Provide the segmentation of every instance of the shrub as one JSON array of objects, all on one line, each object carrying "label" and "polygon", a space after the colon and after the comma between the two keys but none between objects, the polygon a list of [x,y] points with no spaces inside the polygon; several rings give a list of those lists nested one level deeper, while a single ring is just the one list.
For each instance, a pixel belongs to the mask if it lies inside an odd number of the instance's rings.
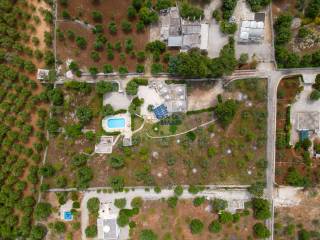
[{"label": "shrub", "polygon": [[256,223],[253,227],[254,235],[255,233],[256,237],[265,239],[266,238],[270,237],[271,234],[269,230],[264,224],[260,223]]},{"label": "shrub", "polygon": [[217,213],[224,210],[228,207],[228,205],[227,201],[222,199],[216,198],[215,199],[211,201],[212,210]]},{"label": "shrub", "polygon": [[71,138],[75,139],[81,136],[82,134],[82,126],[79,124],[72,124],[70,125],[66,125],[65,128],[65,132],[68,137]]},{"label": "shrub", "polygon": [[320,98],[320,91],[319,91],[315,89],[315,90],[312,91],[310,95],[310,100],[315,101],[319,100]]},{"label": "shrub", "polygon": [[152,230],[148,229],[144,229],[144,231],[143,229],[139,235],[139,240],[158,240],[158,237]]},{"label": "shrub", "polygon": [[136,197],[132,199],[131,203],[131,207],[134,208],[141,208],[143,204],[143,199],[140,197]]},{"label": "shrub", "polygon": [[209,224],[208,228],[209,232],[213,233],[217,233],[221,231],[221,227],[222,228],[220,223],[218,222],[220,221],[213,221]]},{"label": "shrub", "polygon": [[126,52],[128,53],[132,51],[134,47],[133,40],[131,38],[127,38],[129,39],[126,39],[124,44]]},{"label": "shrub", "polygon": [[111,176],[109,179],[109,184],[115,192],[118,192],[123,191],[124,185],[124,178],[121,176]]},{"label": "shrub", "polygon": [[79,168],[76,173],[76,186],[81,189],[86,188],[90,185],[89,184],[93,177],[93,172],[91,168],[89,167],[84,166],[80,168]]},{"label": "shrub", "polygon": [[131,20],[135,18],[137,14],[137,13],[136,9],[132,6],[129,6],[127,12],[127,17]]},{"label": "shrub", "polygon": [[98,11],[93,11],[91,14],[94,21],[97,22],[101,22],[103,17],[102,13]]},{"label": "shrub", "polygon": [[252,186],[248,187],[248,191],[253,195],[257,197],[262,197],[264,190],[265,184],[262,182],[256,182],[252,184],[250,185]]},{"label": "shrub", "polygon": [[179,185],[175,187],[174,192],[177,197],[180,197],[183,193],[183,187]]},{"label": "shrub", "polygon": [[222,8],[223,14],[223,18],[227,20],[231,17],[236,6],[237,2],[237,0],[223,0]]},{"label": "shrub", "polygon": [[197,7],[195,7],[190,4],[186,2],[184,2],[181,4],[180,11],[181,17],[187,19],[195,20],[199,20],[199,19],[204,17],[204,13],[203,10]]},{"label": "shrub", "polygon": [[144,65],[140,64],[137,64],[136,68],[136,72],[139,73],[143,73],[145,70]]},{"label": "shrub", "polygon": [[149,42],[146,46],[146,51],[148,51],[152,53],[158,52],[161,53],[165,52],[166,48],[165,42],[164,44],[162,41],[156,40],[157,41]]},{"label": "shrub", "polygon": [[305,16],[312,19],[316,18],[319,15],[320,11],[320,4],[318,0],[311,0],[307,6],[305,10]]},{"label": "shrub", "polygon": [[50,101],[51,101],[53,105],[57,106],[61,106],[62,105],[64,100],[63,93],[60,88],[55,88],[51,90],[48,93],[48,97]]},{"label": "shrub", "polygon": [[229,223],[233,221],[233,216],[230,212],[226,211],[222,211],[219,215],[219,222],[223,224]]},{"label": "shrub", "polygon": [[239,64],[244,65],[245,63],[246,65],[249,59],[249,55],[246,53],[242,53],[240,56],[239,60]]},{"label": "shrub", "polygon": [[113,85],[113,83],[104,81],[99,81],[96,85],[96,90],[97,94],[102,95],[103,95],[107,93],[112,92],[114,88]]},{"label": "shrub", "polygon": [[188,192],[192,194],[196,194],[200,192],[200,190],[198,186],[190,185],[188,189]]},{"label": "shrub", "polygon": [[95,198],[90,198],[87,202],[87,208],[92,215],[97,216],[99,211],[100,205],[100,200],[98,198],[94,197]]},{"label": "shrub", "polygon": [[106,73],[112,73],[113,72],[113,68],[111,64],[105,64],[103,67],[103,72]]},{"label": "shrub", "polygon": [[154,75],[158,74],[162,72],[163,72],[163,65],[159,63],[153,63],[151,67],[151,73]]},{"label": "shrub", "polygon": [[97,236],[97,227],[94,223],[93,225],[89,225],[85,230],[86,237],[91,238],[93,238]]},{"label": "shrub", "polygon": [[124,198],[120,198],[122,199],[115,199],[114,204],[117,208],[121,209],[125,208],[126,204],[126,199]]},{"label": "shrub", "polygon": [[60,126],[60,125],[57,119],[55,118],[49,118],[46,125],[47,129],[49,133],[49,134],[53,134],[53,135],[58,133]]},{"label": "shrub", "polygon": [[118,218],[117,219],[117,223],[120,227],[124,227],[129,224],[129,220],[130,221],[128,216],[124,214],[119,214]]},{"label": "shrub", "polygon": [[144,51],[141,51],[137,52],[137,59],[139,62],[143,62],[145,59],[145,52]]},{"label": "shrub", "polygon": [[309,185],[310,183],[310,182],[307,178],[302,176],[298,171],[296,168],[292,167],[291,166],[288,170],[287,177],[286,175],[285,180],[289,185],[299,187],[305,187]]},{"label": "shrub", "polygon": [[169,197],[167,201],[169,207],[171,208],[175,208],[177,204],[178,200],[179,199],[175,196],[171,196],[173,197]]},{"label": "shrub", "polygon": [[261,11],[263,7],[267,6],[271,1],[272,0],[247,0],[247,1],[250,6],[252,10],[252,11],[256,12]]},{"label": "shrub", "polygon": [[37,204],[34,211],[35,218],[38,220],[42,220],[46,219],[51,215],[52,211],[52,207],[50,203],[42,202],[41,202]]},{"label": "shrub", "polygon": [[137,32],[139,32],[139,33],[143,32],[145,28],[145,25],[142,21],[138,21],[136,25]]},{"label": "shrub", "polygon": [[85,106],[83,106],[79,107],[76,111],[76,115],[78,119],[81,124],[88,124],[91,120],[93,116],[93,112],[92,111],[89,107]]},{"label": "shrub", "polygon": [[44,239],[47,233],[47,229],[44,225],[40,224],[36,224],[38,225],[33,225],[30,232],[30,239],[35,240],[40,240]]},{"label": "shrub", "polygon": [[126,93],[129,95],[136,95],[138,91],[138,86],[139,86],[136,81],[132,80],[127,84],[126,89]]},{"label": "shrub", "polygon": [[159,10],[167,9],[172,6],[173,3],[172,0],[157,0],[156,4],[155,6],[156,10],[161,11]]},{"label": "shrub", "polygon": [[112,156],[110,159],[110,163],[111,167],[115,169],[119,169],[123,167],[124,167],[125,163],[124,158],[120,156]]},{"label": "shrub", "polygon": [[84,49],[87,47],[87,42],[85,38],[80,36],[77,36],[76,39],[76,43],[79,48]]},{"label": "shrub", "polygon": [[72,158],[71,163],[73,167],[80,167],[86,165],[88,158],[88,156],[84,154],[77,154]]},{"label": "shrub", "polygon": [[270,202],[269,204],[268,200],[263,199],[259,198],[254,198],[252,201],[252,206],[254,213],[255,218],[261,220],[265,220],[271,217],[270,206]]},{"label": "shrub", "polygon": [[147,25],[153,23],[154,23],[158,21],[158,14],[154,11],[146,7],[142,7],[139,11],[139,13],[138,13],[140,21]]},{"label": "shrub", "polygon": [[101,59],[100,58],[99,52],[95,51],[92,51],[90,54],[91,59],[96,62],[97,62]]},{"label": "shrub", "polygon": [[45,165],[39,169],[39,175],[45,177],[50,177],[54,175],[55,174],[55,170],[52,165],[47,164]]},{"label": "shrub", "polygon": [[186,136],[190,141],[194,141],[196,138],[196,133],[195,135],[194,131],[190,131],[192,132],[188,132],[186,135]]},{"label": "shrub", "polygon": [[237,24],[235,23],[231,23],[225,20],[223,21],[221,21],[220,26],[221,31],[226,34],[234,34],[237,30]]},{"label": "shrub", "polygon": [[121,24],[122,30],[126,33],[127,33],[131,32],[132,28],[131,23],[126,20],[123,20]]},{"label": "shrub", "polygon": [[201,205],[205,202],[205,197],[203,196],[201,197],[196,197],[193,201],[193,205],[197,207]]},{"label": "shrub", "polygon": [[92,76],[95,77],[98,73],[99,72],[97,67],[91,66],[93,67],[89,67],[89,71]]},{"label": "shrub", "polygon": [[123,66],[120,66],[118,70],[120,74],[127,74],[128,72],[128,71],[127,67]]},{"label": "shrub", "polygon": [[197,219],[192,219],[189,225],[189,227],[191,231],[192,234],[199,234],[203,231],[204,225],[201,220]]},{"label": "shrub", "polygon": [[66,227],[65,223],[60,221],[56,221],[54,224],[54,228],[53,226],[55,232],[58,233],[64,233],[66,231]]},{"label": "shrub", "polygon": [[114,110],[112,106],[110,104],[106,104],[103,109],[102,111],[102,115],[105,116],[113,115],[114,114]]},{"label": "shrub", "polygon": [[68,11],[64,9],[62,12],[62,16],[64,20],[65,18],[67,20],[71,18],[71,17]]},{"label": "shrub", "polygon": [[215,113],[219,121],[223,127],[227,127],[232,121],[235,115],[238,108],[238,103],[234,100],[226,100],[226,101],[222,103],[218,103],[215,109]]},{"label": "shrub", "polygon": [[117,32],[117,27],[115,21],[111,21],[108,26],[109,32],[112,34],[116,34]]},{"label": "shrub", "polygon": [[301,27],[300,29],[299,27],[298,36],[300,38],[306,38],[309,34],[310,36],[310,32],[311,33],[309,29],[305,27]]},{"label": "shrub", "polygon": [[212,146],[208,148],[208,157],[212,158],[213,157],[216,155],[216,151],[215,147]]}]

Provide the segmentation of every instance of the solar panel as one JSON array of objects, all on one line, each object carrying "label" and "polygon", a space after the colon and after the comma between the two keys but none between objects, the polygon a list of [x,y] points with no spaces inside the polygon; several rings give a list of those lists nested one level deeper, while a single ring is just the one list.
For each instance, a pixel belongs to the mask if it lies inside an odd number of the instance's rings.
[{"label": "solar panel", "polygon": [[161,119],[165,118],[169,115],[168,112],[167,107],[163,104],[160,105],[153,110],[156,117],[156,118],[160,120]]}]

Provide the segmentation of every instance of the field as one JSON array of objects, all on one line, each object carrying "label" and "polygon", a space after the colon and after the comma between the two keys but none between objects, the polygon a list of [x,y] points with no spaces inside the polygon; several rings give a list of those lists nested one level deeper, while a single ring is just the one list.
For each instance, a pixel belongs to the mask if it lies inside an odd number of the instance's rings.
[{"label": "field", "polygon": [[[314,190],[302,192],[300,195],[301,201],[299,205],[286,207],[280,207],[276,208],[275,217],[275,240],[293,240],[302,235],[302,232],[305,230],[310,233],[303,233],[309,236],[310,239],[319,239],[320,234],[319,230],[320,226],[319,214],[320,214],[319,204],[319,200],[318,189],[312,189]],[[311,235],[314,238],[310,238]]]},{"label": "field", "polygon": [[[50,230],[46,238],[52,240],[57,240],[62,238],[65,239],[71,238],[72,239],[81,239],[80,220],[81,210],[78,208],[73,208],[73,221],[64,221],[61,219],[60,210],[61,205],[65,203],[67,199],[70,203],[70,207],[72,202],[77,202],[77,204],[81,202],[82,198],[81,193],[74,192],[72,193],[46,193],[43,199],[45,201],[50,202],[53,208],[53,213],[46,221],[47,224]],[[54,225],[58,222],[64,222],[65,226],[65,232],[58,232]],[[59,201],[59,199],[64,199],[64,201]]]},{"label": "field", "polygon": [[[63,63],[68,59],[72,59],[78,63],[81,68],[87,68],[95,66],[101,71],[104,64],[111,64],[116,72],[120,66],[125,66],[131,72],[136,70],[136,65],[139,63],[135,55],[139,51],[143,51],[149,38],[149,30],[147,26],[142,32],[137,32],[136,25],[138,21],[137,18],[130,20],[132,30],[125,32],[121,29],[121,24],[123,20],[127,20],[127,9],[131,2],[130,0],[115,1],[107,0],[100,3],[87,0],[69,0],[67,6],[63,6],[59,3],[58,11],[59,9],[58,18],[62,20],[58,22],[58,27],[59,31],[57,43],[57,49],[58,59]],[[76,41],[77,35],[85,38],[87,42],[87,46],[82,49],[77,46]],[[115,22],[117,30],[116,33],[111,33],[108,29],[109,22]],[[102,13],[102,19],[98,21],[94,21],[92,15],[94,11]],[[98,35],[103,36],[102,46],[95,49],[95,45]],[[97,25],[102,26],[103,30],[101,34],[93,33],[92,28]],[[131,39],[134,47],[130,50],[126,49],[125,40]],[[66,12],[71,16],[63,20],[62,13]],[[75,37],[68,37],[68,31],[74,33]],[[93,52],[98,55],[98,59],[91,58]],[[115,50],[117,44],[121,46]],[[63,36],[59,39],[59,35]]]},{"label": "field", "polygon": [[[214,115],[211,109],[201,112],[191,112],[187,114],[176,115],[157,124],[145,124],[144,128],[133,136],[133,147],[123,147],[120,139],[110,155],[91,155],[95,141],[89,141],[83,134],[77,138],[73,139],[68,138],[64,132],[50,139],[47,163],[55,167],[57,176],[63,176],[68,179],[67,186],[75,186],[76,168],[72,167],[71,160],[74,156],[80,153],[91,154],[87,165],[92,169],[93,178],[89,186],[106,186],[111,176],[122,176],[126,186],[143,185],[155,185],[166,186],[176,184],[249,184],[259,180],[263,180],[265,167],[266,109],[266,80],[243,80],[232,83],[221,97],[225,99],[233,98],[237,99],[241,96],[247,96],[247,100],[239,101],[239,106],[231,124],[224,128],[214,120]],[[75,113],[76,106],[87,105],[94,109],[93,119],[84,129],[96,131],[96,136],[100,136],[101,108],[101,103],[94,90],[88,94],[76,95],[68,90],[65,94],[65,99],[68,99],[68,103],[61,107],[57,116],[62,125],[76,122]],[[123,164],[118,168],[111,167],[110,163],[111,159],[119,159]],[[209,121],[213,122],[203,127],[200,127],[186,134],[183,133]],[[48,177],[47,181],[51,187],[56,187],[56,180]],[[140,118],[135,118],[137,120],[135,128],[139,127],[141,123]],[[162,138],[165,136],[180,133],[179,136]],[[253,93],[252,88],[258,90]]]},{"label": "field", "polygon": [[279,68],[308,67],[316,67],[320,65],[316,58],[315,58],[319,51],[320,47],[319,43],[320,37],[319,19],[316,6],[312,6],[313,1],[290,1],[278,0],[272,2],[273,18],[275,34],[276,57]]},{"label": "field", "polygon": [[[133,217],[131,220],[137,224],[135,228],[132,228],[130,232],[131,236],[131,239],[139,239],[140,232],[144,229],[150,229],[158,235],[159,239],[189,239],[187,240],[214,239],[218,240],[227,239],[248,239],[253,236],[252,226],[257,222],[248,211],[248,216],[244,215],[240,210],[240,220],[235,223],[222,224],[221,231],[218,233],[213,233],[209,232],[208,227],[211,222],[218,219],[218,215],[209,211],[208,208],[208,201],[205,201],[201,206],[195,207],[191,200],[179,200],[177,206],[174,208],[170,208],[165,201],[148,201],[144,203],[138,215]],[[192,234],[189,227],[189,223],[194,218],[196,218],[203,222],[204,226],[203,231],[199,234]]]},{"label": "field", "polygon": [[285,120],[291,115],[288,115],[288,109],[289,105],[293,103],[295,98],[301,90],[299,77],[298,77],[288,78],[282,79],[279,85],[277,95],[278,95],[277,112],[277,138],[276,165],[276,182],[279,184],[289,184],[288,179],[288,169],[293,167],[299,172],[301,176],[306,177],[307,181],[305,181],[307,185],[318,181],[318,173],[319,162],[315,158],[311,158],[311,162],[307,164],[303,157],[303,151],[296,149],[292,146],[286,145],[285,141],[282,141],[288,133],[290,136],[290,131],[287,133],[286,130],[290,124]]}]

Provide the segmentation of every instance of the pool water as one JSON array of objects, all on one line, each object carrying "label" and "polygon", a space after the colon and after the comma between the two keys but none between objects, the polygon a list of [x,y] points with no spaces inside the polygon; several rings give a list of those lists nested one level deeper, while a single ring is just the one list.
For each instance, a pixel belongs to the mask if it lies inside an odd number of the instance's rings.
[{"label": "pool water", "polygon": [[112,118],[107,120],[107,124],[109,128],[124,128],[125,126],[125,119],[123,118]]},{"label": "pool water", "polygon": [[72,220],[73,218],[72,213],[68,211],[69,212],[64,212],[64,220]]}]

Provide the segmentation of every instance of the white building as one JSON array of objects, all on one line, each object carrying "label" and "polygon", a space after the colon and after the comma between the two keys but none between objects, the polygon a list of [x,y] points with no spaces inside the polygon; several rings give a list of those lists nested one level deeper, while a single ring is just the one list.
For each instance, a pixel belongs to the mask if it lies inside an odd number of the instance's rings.
[{"label": "white building", "polygon": [[119,236],[120,232],[120,229],[117,223],[117,215],[113,214],[110,213],[109,204],[102,204],[100,205],[99,216],[97,222],[98,235],[97,239],[100,240],[117,240]]},{"label": "white building", "polygon": [[252,42],[254,43],[258,43],[264,40],[265,25],[264,21],[265,17],[265,13],[256,13],[254,17],[254,19],[250,20],[251,19],[243,20],[240,25],[239,38],[238,42],[248,43]]},{"label": "white building", "polygon": [[208,46],[209,25],[200,21],[192,21],[181,18],[178,7],[171,7],[171,8],[160,11],[160,40],[167,43],[168,47],[175,48],[179,48],[183,51],[187,51],[192,48],[199,48],[202,50],[207,50]]}]

